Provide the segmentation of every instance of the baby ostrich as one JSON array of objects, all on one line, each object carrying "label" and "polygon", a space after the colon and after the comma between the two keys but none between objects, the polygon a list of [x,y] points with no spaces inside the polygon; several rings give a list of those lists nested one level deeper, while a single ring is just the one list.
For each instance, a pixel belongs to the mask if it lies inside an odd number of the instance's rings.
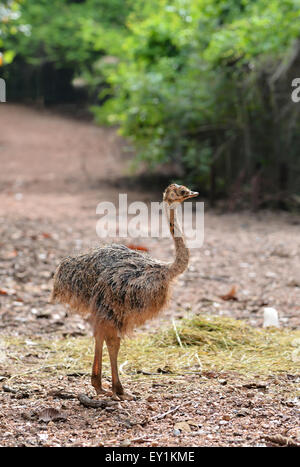
[{"label": "baby ostrich", "polygon": [[114,244],[97,248],[88,253],[73,257],[68,257],[62,261],[58,267],[54,277],[54,285],[51,300],[63,303],[68,303],[73,310],[85,315],[89,315],[93,328],[95,340],[95,351],[91,382],[97,393],[104,393],[101,379],[103,342],[105,341],[108,349],[111,365],[113,396],[123,400],[131,397],[125,394],[119,378],[117,360],[121,337],[137,326],[156,315],[166,305],[172,281],[187,268],[189,259],[189,251],[186,246],[183,235],[177,220],[176,209],[179,203],[198,195],[184,186],[172,184],[164,191],[163,200],[171,234],[174,240],[176,252],[175,260],[171,263],[164,263],[154,259],[145,254],[130,249],[122,245]]}]

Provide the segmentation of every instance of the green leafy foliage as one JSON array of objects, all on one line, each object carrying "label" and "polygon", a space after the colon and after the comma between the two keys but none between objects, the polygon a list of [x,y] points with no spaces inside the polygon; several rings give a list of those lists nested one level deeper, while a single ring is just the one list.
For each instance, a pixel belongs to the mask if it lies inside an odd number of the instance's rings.
[{"label": "green leafy foliage", "polygon": [[24,32],[24,26],[18,23],[18,20],[20,16],[19,8],[21,0],[6,0],[1,2],[0,9],[0,42],[1,60],[0,67],[3,63],[8,64],[12,62],[15,56],[15,52],[12,48],[6,47],[6,43],[8,39],[18,34]]},{"label": "green leafy foliage", "polygon": [[84,2],[73,2],[66,0],[54,0],[50,2],[46,0],[24,0],[21,7],[21,21],[29,25],[30,29],[29,33],[11,39],[15,45],[18,53],[32,63],[37,64],[46,60],[54,62],[57,67],[73,66],[79,70],[91,64],[99,54],[104,53],[109,43],[111,48],[117,50],[125,31],[124,23],[132,1],[110,0],[88,0]]},{"label": "green leafy foliage", "polygon": [[[119,52],[119,63],[104,70],[112,98],[94,111],[99,123],[119,124],[123,135],[131,139],[138,150],[138,158],[148,163],[151,168],[157,164],[173,162],[181,167],[183,178],[207,189],[224,192],[224,185],[231,187],[243,169],[247,171],[246,178],[248,184],[262,166],[267,167],[274,182],[278,184],[278,174],[273,172],[274,160],[279,163],[279,147],[293,164],[296,157],[292,142],[297,136],[296,130],[289,141],[279,141],[278,124],[284,130],[293,114],[294,109],[279,123],[278,109],[280,102],[276,88],[270,85],[270,80],[280,63],[289,53],[299,34],[300,2],[296,0],[249,1],[245,0],[176,0],[171,2],[166,0],[156,0],[152,5],[131,14],[128,23],[129,33]],[[290,104],[290,86],[285,93],[286,104]]]},{"label": "green leafy foliage", "polygon": [[134,0],[54,0],[50,2],[46,0],[20,0],[20,17],[16,21],[16,34],[8,34],[5,45],[5,49],[14,50],[16,58],[12,66],[6,67],[5,71],[11,95],[14,99],[28,98],[33,99],[42,99],[47,105],[61,100],[69,101],[77,96],[72,85],[72,81],[78,76],[84,79],[85,85],[89,87],[90,94],[96,96],[98,90],[105,85],[99,61],[106,53],[117,54],[127,33],[126,19],[135,4]]}]

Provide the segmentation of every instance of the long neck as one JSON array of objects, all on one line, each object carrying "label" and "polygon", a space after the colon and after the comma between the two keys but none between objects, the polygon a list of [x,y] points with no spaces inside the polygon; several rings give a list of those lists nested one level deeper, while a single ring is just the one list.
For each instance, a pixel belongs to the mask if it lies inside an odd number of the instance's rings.
[{"label": "long neck", "polygon": [[174,262],[170,264],[169,270],[171,278],[175,277],[183,273],[186,269],[188,265],[189,259],[189,251],[185,244],[185,242],[183,234],[177,218],[176,208],[170,207],[166,202],[165,204],[166,213],[168,220],[171,234],[173,238],[175,245],[176,256]]}]

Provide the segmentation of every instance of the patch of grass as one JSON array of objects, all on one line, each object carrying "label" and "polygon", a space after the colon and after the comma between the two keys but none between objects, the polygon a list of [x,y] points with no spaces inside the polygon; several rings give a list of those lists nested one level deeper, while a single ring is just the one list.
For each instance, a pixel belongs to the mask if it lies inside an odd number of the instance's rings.
[{"label": "patch of grass", "polygon": [[183,320],[178,324],[154,337],[154,343],[163,348],[179,348],[183,351],[189,350],[197,353],[200,360],[205,368],[214,368],[220,370],[230,370],[237,371],[247,374],[263,374],[279,372],[289,372],[294,373],[300,370],[300,331],[272,328],[260,329],[249,326],[243,321],[229,318],[206,316],[196,316],[189,319]]},{"label": "patch of grass", "polygon": [[[245,375],[264,375],[282,372],[297,373],[300,369],[300,332],[287,329],[259,329],[251,327],[242,321],[226,318],[206,316],[197,316],[178,322],[168,329],[153,335],[140,334],[136,337],[125,339],[121,347],[120,358],[121,372],[131,378],[145,378],[147,373],[163,376],[164,371],[177,375],[201,372],[201,370],[236,371]],[[5,338],[5,346],[2,350],[8,357],[0,363],[0,369],[9,368],[13,378],[28,374],[35,374],[40,376],[76,373],[90,374],[93,357],[93,339],[89,337],[71,337],[47,341],[40,339],[34,341],[16,338]],[[104,362],[104,374],[110,376],[109,360],[105,351]],[[25,357],[29,354],[37,354],[35,362],[30,356],[28,363]]]},{"label": "patch of grass", "polygon": [[235,348],[243,346],[250,347],[256,347],[257,343],[257,329],[247,326],[243,321],[227,318],[211,317],[195,316],[195,317],[181,321],[179,325],[175,325],[171,328],[160,335],[157,340],[160,345],[165,346],[181,345],[186,347],[193,346],[200,346],[205,352],[214,353],[220,350],[232,350]]}]

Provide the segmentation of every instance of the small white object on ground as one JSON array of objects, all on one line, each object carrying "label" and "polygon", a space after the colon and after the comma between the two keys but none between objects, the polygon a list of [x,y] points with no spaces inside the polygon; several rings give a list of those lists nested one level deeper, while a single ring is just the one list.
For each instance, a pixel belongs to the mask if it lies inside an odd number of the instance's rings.
[{"label": "small white object on ground", "polygon": [[276,309],[271,307],[265,307],[264,310],[264,320],[263,327],[271,327],[269,326],[279,327],[278,313]]}]

